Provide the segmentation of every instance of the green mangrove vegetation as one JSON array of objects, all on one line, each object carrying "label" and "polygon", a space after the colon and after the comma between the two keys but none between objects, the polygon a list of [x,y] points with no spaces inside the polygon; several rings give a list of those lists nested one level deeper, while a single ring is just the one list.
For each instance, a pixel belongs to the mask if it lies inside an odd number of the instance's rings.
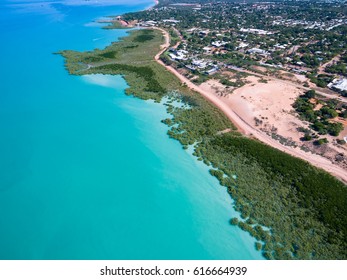
[{"label": "green mangrove vegetation", "polygon": [[[210,173],[218,179],[221,185],[226,187],[233,200],[234,208],[240,212],[240,217],[230,217],[230,226],[237,226],[251,234],[257,241],[254,245],[257,250],[261,250],[264,256],[269,259],[347,259],[347,189],[345,185],[326,172],[316,168],[304,161],[290,156],[280,151],[252,139],[247,138],[238,133],[232,123],[215,107],[195,92],[190,90],[162,66],[155,62],[154,57],[159,51],[163,40],[161,32],[157,30],[136,30],[121,41],[113,44],[103,50],[98,49],[88,52],[62,51],[67,69],[73,75],[98,74],[120,74],[125,78],[129,86],[126,92],[143,99],[152,99],[159,102],[165,97],[165,104],[172,117],[162,121],[169,126],[168,135],[172,138],[177,139],[185,148],[194,147],[194,155],[210,167]],[[186,106],[176,106],[178,100]]]}]

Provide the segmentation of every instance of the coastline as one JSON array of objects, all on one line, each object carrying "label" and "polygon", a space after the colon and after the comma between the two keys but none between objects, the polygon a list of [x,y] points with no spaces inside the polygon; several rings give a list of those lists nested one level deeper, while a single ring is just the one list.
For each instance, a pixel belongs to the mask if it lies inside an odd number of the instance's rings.
[{"label": "coastline", "polygon": [[[167,127],[159,121],[167,115],[164,105],[126,96],[123,92],[128,86],[120,76],[110,77],[115,82],[100,81],[93,85],[82,77],[69,76],[63,67],[61,58],[51,52],[65,46],[82,50],[98,47],[103,48],[122,37],[129,36],[125,31],[104,31],[98,27],[81,26],[80,17],[72,17],[73,24],[63,35],[59,24],[40,22],[46,32],[35,32],[31,34],[30,25],[25,35],[31,39],[25,48],[36,54],[38,44],[42,45],[35,56],[26,56],[22,59],[29,68],[14,75],[16,66],[8,55],[4,60],[9,70],[5,81],[14,104],[3,103],[7,124],[4,128],[2,163],[20,162],[18,170],[7,164],[1,175],[1,209],[4,214],[1,223],[1,258],[22,259],[196,259],[245,259],[262,258],[261,253],[254,250],[253,242],[242,242],[238,237],[251,238],[248,233],[228,225],[230,200],[228,194],[206,170],[196,169],[197,159],[184,151],[179,142],[167,137]],[[14,54],[23,47],[7,39],[9,54]],[[91,22],[94,18],[95,9],[91,9],[82,22]],[[14,41],[20,41],[22,28],[18,28]],[[29,109],[35,116],[20,113],[21,109]],[[101,38],[100,34],[108,36],[102,41],[95,41],[91,38]],[[12,84],[11,75],[16,82],[19,78],[26,82]],[[7,176],[14,179],[14,185],[5,180]],[[50,70],[41,72],[40,66]],[[226,198],[224,205],[218,202]],[[76,8],[74,12],[84,11]],[[48,39],[53,44],[46,44]]]},{"label": "coastline", "polygon": [[[231,118],[222,110],[217,108],[221,107],[228,111],[219,100],[214,98],[207,93],[202,94],[198,86],[192,84],[191,91],[185,80],[180,80],[178,75],[172,76],[174,69],[170,70],[158,60],[169,44],[169,36],[162,29],[155,28],[157,32],[155,49],[151,49],[151,57],[146,57],[145,65],[150,68],[148,73],[154,70],[154,75],[146,78],[140,76],[134,77],[129,75],[137,73],[139,69],[143,69],[144,64],[136,68],[132,57],[137,54],[127,48],[127,59],[120,55],[107,62],[98,64],[84,73],[121,74],[127,81],[131,89],[127,93],[143,99],[161,98],[163,95],[154,94],[150,95],[138,89],[140,79],[144,78],[141,84],[152,83],[154,77],[165,89],[166,93],[173,89],[168,83],[168,80],[175,85],[187,102],[193,101],[192,105],[200,110],[189,110],[187,117],[182,117],[179,112],[174,112],[168,104],[168,112],[172,113],[173,119],[164,120],[169,127],[168,136],[179,141],[185,149],[196,142],[194,155],[201,161],[217,169],[211,169],[210,173],[219,180],[221,185],[225,186],[235,202],[234,208],[241,214],[243,219],[237,223],[239,227],[265,243],[263,249],[264,257],[279,259],[289,257],[280,251],[276,252],[278,246],[269,235],[268,229],[274,228],[281,235],[274,236],[274,240],[284,238],[283,242],[290,244],[296,236],[292,230],[282,233],[282,221],[273,226],[273,219],[278,220],[278,211],[269,214],[268,207],[263,208],[259,203],[268,204],[274,202],[273,208],[284,202],[276,196],[276,190],[271,189],[271,185],[282,184],[282,191],[287,191],[292,178],[307,187],[305,191],[314,188],[322,190],[323,196],[327,193],[326,185],[336,186],[336,191],[341,191],[342,184],[334,178],[321,170],[315,168],[306,161],[302,161],[268,145],[261,143],[249,137],[242,137],[234,132],[217,134],[226,130],[225,124],[231,126],[234,121],[230,122]],[[243,207],[253,202],[261,206],[253,209],[252,217],[261,225],[266,225],[267,231],[260,228],[254,229],[248,225],[249,210],[244,212]],[[104,50],[97,50],[92,54],[96,58],[113,52],[128,46],[127,42],[129,38],[117,45],[110,46]],[[298,226],[293,230],[299,234],[304,234],[307,243],[312,242],[317,250],[321,250],[319,245],[307,238],[307,233],[297,220],[292,222]],[[289,210],[282,212],[287,217],[295,217],[294,212],[299,205],[294,200],[290,205]],[[244,164],[246,160],[251,160],[253,156],[253,161],[263,164],[253,171],[254,176],[247,177],[254,164]],[[234,156],[240,159],[239,164],[224,165],[226,159]],[[273,165],[274,171],[269,182],[268,172],[262,174],[268,164]],[[323,223],[329,224],[323,219],[322,223],[314,225],[322,230],[322,234],[317,237],[326,239]],[[263,187],[258,190],[259,198],[255,197],[247,187],[256,187],[257,185]],[[74,62],[74,52],[63,54],[69,63]],[[146,28],[133,33],[130,37],[135,37],[145,33]],[[270,201],[262,196],[263,193],[275,195]],[[141,51],[146,49],[148,55],[148,44],[144,43],[141,46]],[[220,150],[214,147],[225,148],[228,153],[219,154]],[[315,223],[321,221],[315,220],[313,214],[308,217]],[[165,44],[162,43],[162,36],[164,32]],[[72,70],[71,74],[83,75]],[[241,156],[233,153],[232,151],[241,152]],[[238,200],[246,199],[246,205]],[[292,227],[293,223],[288,223],[288,229]],[[328,242],[325,246],[335,246]],[[167,71],[163,71],[162,66],[166,67]],[[279,160],[279,165],[272,160]],[[312,205],[319,210],[320,206]],[[83,61],[83,57],[75,61]],[[171,127],[176,123],[179,127]],[[234,179],[233,174],[238,174]],[[237,119],[234,115],[232,120]],[[113,69],[110,64],[114,64]],[[324,252],[320,252],[324,257]],[[308,195],[305,199],[312,196]],[[173,80],[177,80],[178,84]]]},{"label": "coastline", "polygon": [[[223,112],[228,119],[234,124],[240,133],[247,137],[259,140],[263,143],[294,157],[304,160],[316,167],[324,170],[332,175],[347,185],[347,175],[346,170],[336,165],[333,165],[331,161],[324,157],[313,153],[304,151],[298,148],[283,145],[262,131],[258,129],[235,111],[229,102],[221,97],[217,96],[212,92],[204,89],[200,86],[196,85],[171,66],[166,64],[161,61],[160,57],[170,46],[170,35],[166,30],[156,27],[149,28],[159,30],[163,33],[165,43],[161,46],[161,50],[155,57],[156,62],[163,66],[191,89],[200,94],[207,100]],[[150,6],[148,9],[152,8],[159,4],[159,0],[154,0],[154,6]],[[179,42],[175,45],[179,45]]]},{"label": "coastline", "polygon": [[162,31],[166,40],[165,49],[163,50],[155,57],[156,61],[177,77],[181,82],[186,84],[189,88],[197,92],[222,111],[244,136],[255,138],[268,145],[290,155],[304,160],[311,164],[328,172],[342,181],[342,182],[347,183],[347,172],[339,166],[335,166],[328,160],[316,154],[308,153],[297,148],[289,147],[283,145],[255,127],[253,126],[236,113],[230,105],[222,99],[196,85],[171,66],[167,65],[160,60],[160,55],[169,47],[170,37],[169,33],[165,30],[160,28],[156,28]]}]

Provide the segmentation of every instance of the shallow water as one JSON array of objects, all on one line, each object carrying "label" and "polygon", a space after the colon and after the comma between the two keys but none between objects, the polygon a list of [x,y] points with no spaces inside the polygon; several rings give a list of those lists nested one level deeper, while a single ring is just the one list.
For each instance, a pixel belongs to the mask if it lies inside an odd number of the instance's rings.
[{"label": "shallow water", "polygon": [[0,3],[0,25],[2,40],[1,49],[0,118],[0,259],[258,259],[263,257],[254,248],[254,240],[246,233],[228,224],[233,214],[232,202],[225,190],[208,172],[208,168],[199,162],[176,141],[169,139],[166,134],[167,128],[159,121],[167,116],[163,105],[126,96],[123,91],[127,86],[122,77],[96,75],[81,77],[69,76],[63,66],[62,57],[51,53],[64,49],[85,50],[101,48],[125,35],[125,30],[104,30],[92,21],[104,15],[115,15],[142,9],[151,5],[153,1],[139,1],[137,5],[97,6],[87,6],[40,3],[26,3],[19,6],[11,0]]}]

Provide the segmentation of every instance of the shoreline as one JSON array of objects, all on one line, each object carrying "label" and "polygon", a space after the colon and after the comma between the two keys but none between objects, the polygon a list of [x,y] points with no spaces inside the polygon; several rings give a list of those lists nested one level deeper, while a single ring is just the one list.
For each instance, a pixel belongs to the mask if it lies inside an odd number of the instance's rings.
[{"label": "shoreline", "polygon": [[[168,133],[169,137],[179,141],[183,149],[187,149],[196,142],[193,155],[208,166],[213,166],[209,173],[218,179],[221,186],[226,187],[228,192],[235,202],[234,209],[241,214],[242,221],[234,217],[229,221],[231,225],[237,226],[261,242],[255,242],[256,250],[261,250],[265,258],[270,259],[298,258],[312,259],[305,248],[298,250],[303,255],[293,256],[283,253],[281,244],[287,244],[287,250],[297,254],[289,244],[296,243],[296,234],[302,236],[303,244],[310,244],[318,256],[326,258],[344,258],[344,254],[338,242],[324,242],[324,247],[321,246],[320,239],[327,240],[330,231],[338,233],[345,219],[338,214],[336,209],[344,210],[343,197],[347,187],[335,177],[304,160],[272,147],[271,143],[267,145],[251,137],[244,137],[236,131],[234,123],[245,130],[242,133],[252,137],[252,126],[242,119],[242,114],[237,114],[237,110],[232,110],[210,90],[202,88],[192,83],[173,68],[165,65],[160,59],[161,54],[166,51],[170,44],[170,37],[167,31],[154,27],[152,31],[139,29],[123,40],[102,50],[97,49],[92,52],[65,51],[60,53],[65,57],[66,67],[71,74],[79,75],[90,74],[103,74],[122,75],[129,87],[125,93],[144,100],[149,99],[159,101],[172,90],[180,90],[183,97],[176,97],[196,105],[190,110],[173,110],[168,107],[168,113],[172,113],[172,117],[161,121],[169,127]],[[92,58],[99,62],[94,63],[94,67],[82,73],[75,67],[88,62]],[[137,44],[135,48],[127,48],[135,43],[139,36],[151,34],[156,35],[151,39],[145,40],[141,46]],[[313,213],[326,213],[324,205],[319,204],[320,199],[328,200],[328,210],[333,212],[332,216],[317,216]],[[311,234],[305,227],[307,218],[318,231],[313,240]],[[278,215],[278,210],[288,218],[285,224]],[[292,196],[285,197],[281,196],[293,188]],[[255,220],[261,226],[254,228],[250,226]],[[273,228],[274,239],[270,238],[269,228]],[[312,214],[307,216],[305,211],[312,209]],[[325,186],[337,186],[331,190]],[[231,134],[226,130],[232,126]],[[137,61],[141,61],[140,67]],[[233,155],[233,161],[229,160]]]},{"label": "shoreline", "polygon": [[270,146],[290,155],[304,160],[316,167],[324,170],[343,182],[343,183],[347,183],[347,172],[343,169],[335,165],[335,166],[327,159],[315,154],[305,152],[299,149],[286,146],[283,145],[250,124],[240,116],[225,102],[210,92],[203,90],[181,74],[171,66],[167,65],[160,60],[160,55],[166,51],[169,46],[170,36],[166,30],[159,28],[155,28],[162,31],[166,41],[163,49],[155,56],[155,60],[178,78],[181,82],[186,84],[191,89],[197,92],[210,102],[220,109],[237,128],[241,133],[249,138],[254,138]]}]

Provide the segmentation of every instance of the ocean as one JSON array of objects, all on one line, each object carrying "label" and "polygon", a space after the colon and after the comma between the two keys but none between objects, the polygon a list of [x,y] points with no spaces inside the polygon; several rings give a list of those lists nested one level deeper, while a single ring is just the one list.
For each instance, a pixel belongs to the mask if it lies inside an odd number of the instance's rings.
[{"label": "ocean", "polygon": [[228,223],[237,214],[233,209],[232,200],[217,180],[208,173],[208,168],[181,147],[179,143],[166,135],[167,127],[159,121],[167,116],[164,105],[129,97],[124,94],[127,84],[120,76],[94,75],[80,77],[70,76],[64,68],[62,57],[53,53],[67,49],[83,51],[102,48],[126,35],[127,30],[104,30],[95,20],[104,16],[121,14],[125,12],[141,10],[153,5],[153,1],[95,1],[63,0],[51,1],[5,0],[0,3],[1,56],[0,113],[0,259],[46,260],[67,259],[164,259],[262,259],[261,253],[255,250],[253,237]]}]

